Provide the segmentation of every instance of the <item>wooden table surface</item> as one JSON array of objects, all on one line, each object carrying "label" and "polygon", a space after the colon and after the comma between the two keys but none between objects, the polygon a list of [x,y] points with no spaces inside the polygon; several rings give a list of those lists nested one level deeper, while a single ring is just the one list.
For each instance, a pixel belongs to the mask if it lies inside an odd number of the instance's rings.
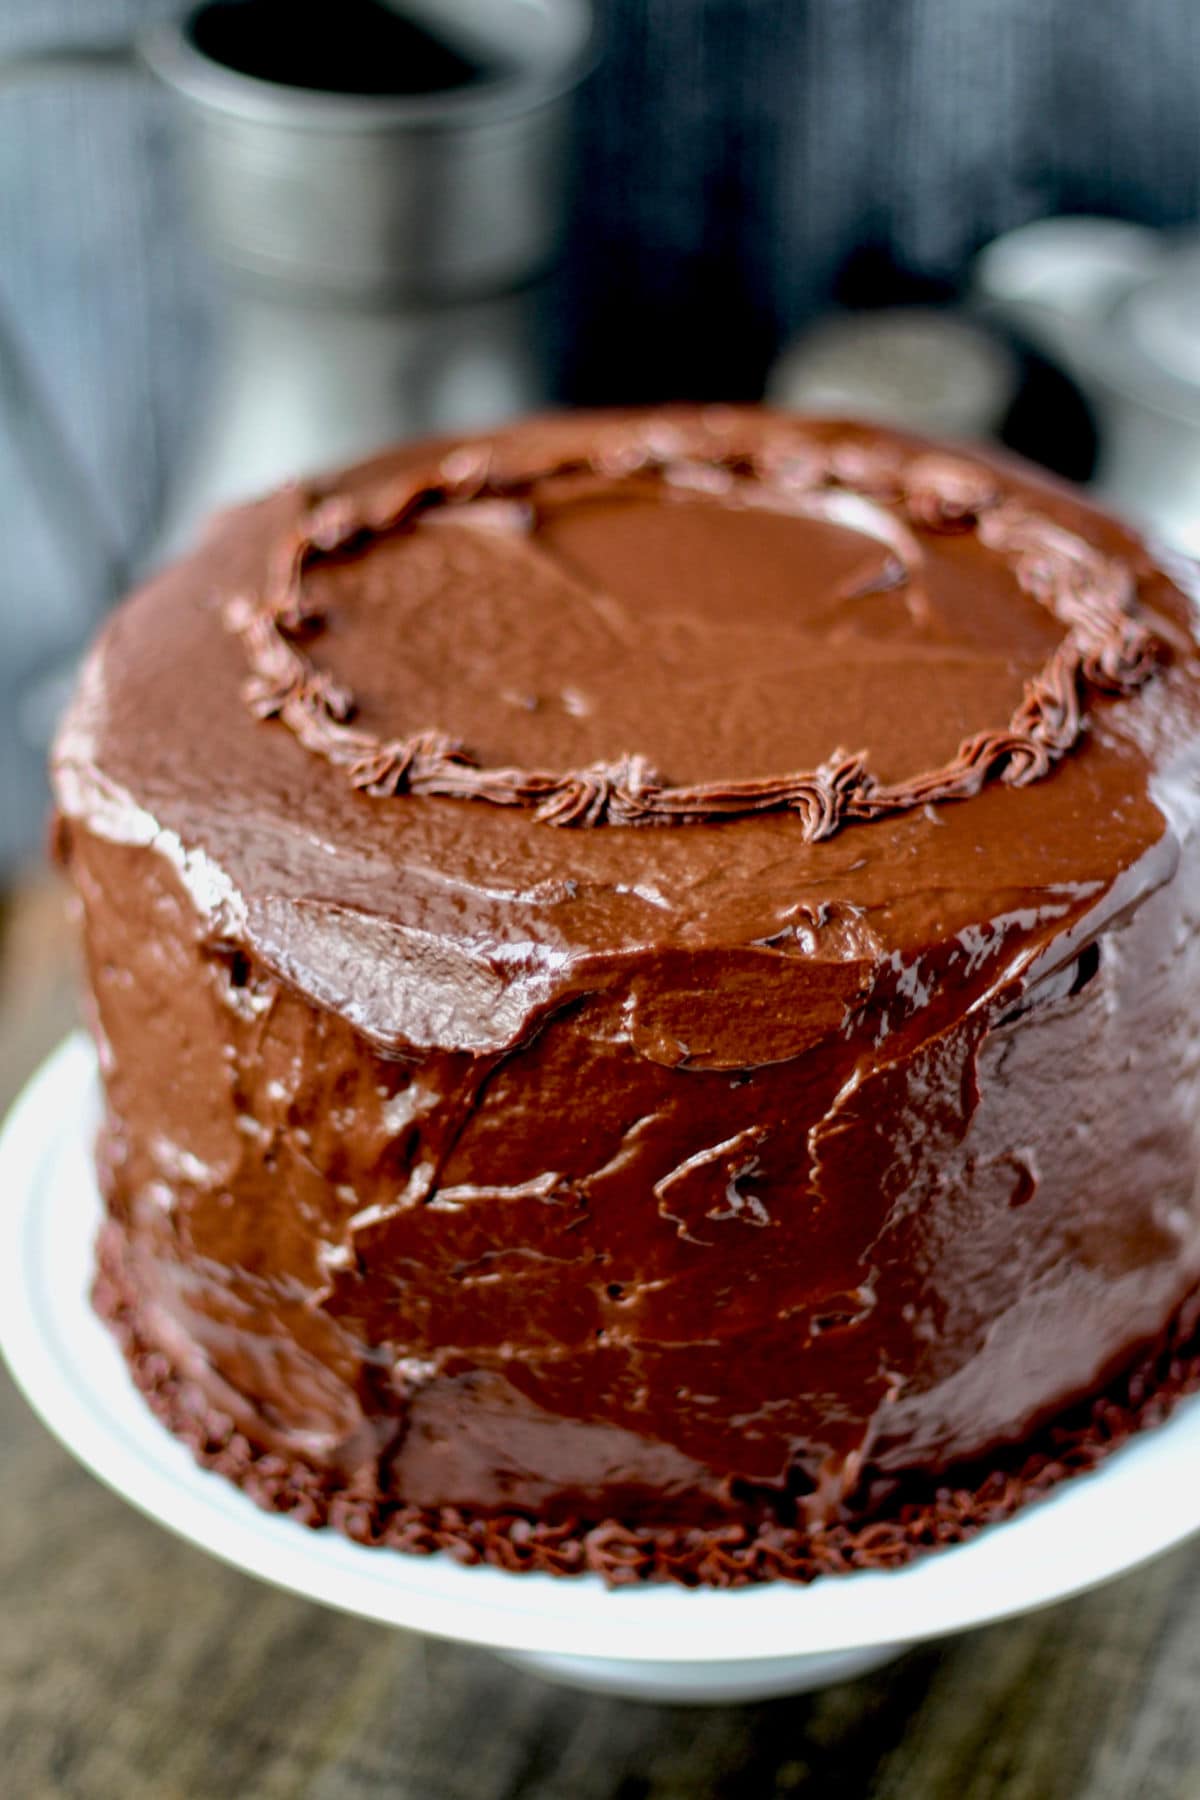
[{"label": "wooden table surface", "polygon": [[[100,1487],[51,1439],[0,1375],[0,1794],[19,1800],[68,1795],[73,1800],[370,1800],[688,1800],[778,1796],[854,1800],[1200,1800],[1200,1544],[1178,1551],[1092,1595],[1004,1625],[915,1650],[871,1677],[811,1696],[752,1706],[691,1709],[586,1697],[513,1671],[492,1656],[347,1618],[259,1585],[176,1540]],[[72,1020],[70,935],[55,891],[35,887],[8,900],[0,922],[0,1103]]]}]

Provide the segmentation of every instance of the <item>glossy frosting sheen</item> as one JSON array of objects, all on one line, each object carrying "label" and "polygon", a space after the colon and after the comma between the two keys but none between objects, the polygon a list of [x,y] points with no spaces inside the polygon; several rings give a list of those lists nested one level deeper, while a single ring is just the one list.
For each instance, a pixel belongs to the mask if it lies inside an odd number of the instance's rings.
[{"label": "glossy frosting sheen", "polygon": [[1200,1041],[1192,996],[1200,991],[1200,677],[1190,601],[1126,530],[1030,472],[848,425],[728,411],[535,422],[486,444],[423,446],[234,514],[114,616],[89,663],[54,758],[63,854],[80,894],[109,1111],[98,1154],[110,1213],[103,1254],[131,1343],[286,1480],[421,1515],[439,1542],[502,1514],[574,1541],[589,1530],[775,1533],[799,1544],[910,1482],[997,1460],[1164,1341],[1200,1280]]}]

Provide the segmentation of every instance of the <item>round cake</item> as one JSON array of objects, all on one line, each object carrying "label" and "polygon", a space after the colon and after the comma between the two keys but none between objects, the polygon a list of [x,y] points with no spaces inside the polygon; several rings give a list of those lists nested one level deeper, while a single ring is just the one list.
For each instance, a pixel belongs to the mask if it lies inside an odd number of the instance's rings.
[{"label": "round cake", "polygon": [[79,897],[106,1112],[96,1158],[106,1206],[95,1295],[150,1403],[201,1459],[269,1506],[375,1544],[543,1571],[730,1584],[896,1562],[997,1519],[1160,1416],[1200,1372],[1200,654],[1186,570],[1169,572],[1130,531],[1027,467],[854,424],[736,408],[535,420],[486,439],[418,445],[234,512],[115,613],[89,659],[54,753],[58,851]]}]

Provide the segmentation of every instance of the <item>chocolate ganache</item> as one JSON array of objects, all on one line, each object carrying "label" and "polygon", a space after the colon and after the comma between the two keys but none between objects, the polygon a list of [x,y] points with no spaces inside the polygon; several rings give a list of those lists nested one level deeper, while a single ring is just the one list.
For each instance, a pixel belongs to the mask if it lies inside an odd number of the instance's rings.
[{"label": "chocolate ganache", "polygon": [[92,1011],[108,1103],[97,1159],[107,1207],[96,1292],[151,1403],[200,1456],[268,1504],[370,1541],[523,1567],[730,1583],[897,1560],[1001,1515],[1153,1418],[1200,1375],[1200,1039],[1192,996],[1200,991],[1200,660],[1189,593],[1130,531],[1026,467],[846,423],[721,408],[536,421],[485,440],[420,445],[232,513],[114,615],[88,662],[54,754],[59,851],[80,896]]}]

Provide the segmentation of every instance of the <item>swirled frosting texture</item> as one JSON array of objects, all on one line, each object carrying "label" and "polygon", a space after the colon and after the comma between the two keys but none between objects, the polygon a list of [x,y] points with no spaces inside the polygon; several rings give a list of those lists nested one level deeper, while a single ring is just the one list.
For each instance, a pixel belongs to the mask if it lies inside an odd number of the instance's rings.
[{"label": "swirled frosting texture", "polygon": [[372,1507],[622,1530],[808,1534],[886,1504],[893,1485],[997,1458],[1159,1343],[1200,1280],[1197,789],[1200,689],[1190,601],[1126,530],[1027,471],[857,427],[742,411],[535,422],[484,444],[423,446],[235,514],[115,616],[90,661],[55,755],[62,851],[80,894],[109,1109],[99,1159],[110,1212],[108,1248],[138,1340],[255,1451]]}]

